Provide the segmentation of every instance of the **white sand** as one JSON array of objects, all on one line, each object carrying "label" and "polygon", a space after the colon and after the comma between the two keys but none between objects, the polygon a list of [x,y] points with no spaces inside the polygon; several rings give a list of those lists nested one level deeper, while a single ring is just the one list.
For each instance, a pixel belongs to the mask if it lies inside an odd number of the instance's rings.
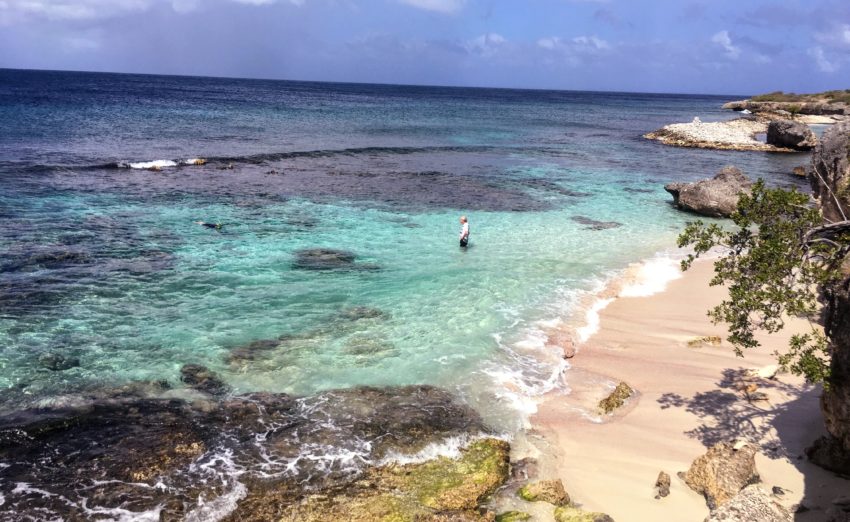
[{"label": "white sand", "polygon": [[[731,385],[729,377],[740,370],[776,364],[772,351],[785,348],[791,333],[809,328],[806,322],[792,319],[783,333],[762,338],[763,347],[746,352],[746,358],[738,358],[725,340],[720,346],[687,347],[687,341],[699,336],[726,335],[724,327],[711,325],[705,311],[725,297],[724,289],[707,286],[713,270],[710,262],[699,262],[682,278],[671,282],[665,292],[647,297],[618,297],[601,314],[601,329],[584,344],[564,375],[573,393],[549,398],[533,420],[536,430],[530,437],[541,452],[541,478],[561,477],[574,501],[588,509],[606,512],[619,522],[671,520],[702,520],[709,512],[702,497],[688,488],[675,474],[686,469],[713,442],[741,437],[760,445],[757,465],[767,489],[777,485],[788,491],[779,501],[789,507],[801,501],[813,511],[797,515],[796,521],[820,520],[831,499],[850,491],[850,482],[798,458],[812,441],[824,433],[818,402],[819,390],[790,375],[780,375],[776,381],[758,380],[759,391],[766,393],[770,401],[750,403]],[[598,401],[621,379],[640,392],[614,416],[600,418],[594,408]],[[672,476],[671,496],[661,500],[654,499],[653,483],[661,469]]]}]

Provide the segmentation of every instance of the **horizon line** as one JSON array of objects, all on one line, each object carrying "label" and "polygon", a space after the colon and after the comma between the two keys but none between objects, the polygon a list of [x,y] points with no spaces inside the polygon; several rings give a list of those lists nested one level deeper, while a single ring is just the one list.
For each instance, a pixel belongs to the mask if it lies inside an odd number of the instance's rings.
[{"label": "horizon line", "polygon": [[481,86],[434,84],[393,83],[331,80],[320,80],[252,77],[176,74],[137,72],[60,69],[21,68],[0,66],[0,70],[38,72],[73,73],[151,76],[232,80],[265,81],[301,83],[321,83],[343,85],[361,85],[395,87],[408,87],[493,90],[537,91],[585,93],[625,94],[702,96],[723,97],[733,98],[734,100],[749,99],[753,95],[745,95],[724,93],[674,92],[639,91],[565,89],[538,87]]}]

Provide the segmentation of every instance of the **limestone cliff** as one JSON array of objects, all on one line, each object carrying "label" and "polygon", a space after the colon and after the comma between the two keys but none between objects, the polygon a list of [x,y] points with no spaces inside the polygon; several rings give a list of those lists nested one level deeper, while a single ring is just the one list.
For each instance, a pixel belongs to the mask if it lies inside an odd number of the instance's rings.
[{"label": "limestone cliff", "polygon": [[[821,401],[827,429],[831,436],[817,442],[809,451],[810,458],[819,464],[835,471],[850,474],[850,270],[846,270],[844,280],[830,288],[825,289],[824,327],[830,339],[832,352],[830,385],[824,393]],[[826,222],[846,221],[850,214],[850,122],[845,122],[828,129],[815,150],[808,175],[814,194],[817,199]]]}]

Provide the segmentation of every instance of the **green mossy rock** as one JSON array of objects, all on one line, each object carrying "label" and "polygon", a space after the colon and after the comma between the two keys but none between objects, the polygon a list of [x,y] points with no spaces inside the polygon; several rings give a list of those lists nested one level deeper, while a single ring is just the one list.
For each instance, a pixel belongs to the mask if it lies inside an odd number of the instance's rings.
[{"label": "green mossy rock", "polygon": [[459,460],[441,458],[416,465],[394,467],[385,469],[387,483],[411,494],[423,505],[436,510],[474,510],[483,499],[491,494],[508,479],[509,471],[509,443],[496,439],[484,439],[470,445]]},{"label": "green mossy rock", "polygon": [[606,514],[597,512],[587,512],[573,506],[557,507],[554,512],[554,516],[555,522],[615,522],[612,518]]},{"label": "green mossy rock", "polygon": [[624,404],[626,400],[633,395],[634,391],[629,385],[624,382],[620,382],[610,395],[599,402],[599,409],[605,414],[609,414]]},{"label": "green mossy rock", "polygon": [[531,519],[531,515],[527,513],[518,511],[507,511],[509,512],[502,513],[496,516],[495,522],[523,522],[527,521]]},{"label": "green mossy rock", "polygon": [[518,493],[519,497],[526,501],[533,502],[541,501],[550,503],[559,506],[567,506],[570,502],[570,498],[565,490],[561,480],[545,480],[536,482],[526,485],[519,489]]},{"label": "green mossy rock", "polygon": [[477,511],[481,503],[508,479],[509,473],[509,443],[496,439],[483,439],[473,443],[463,451],[458,459],[441,458],[417,464],[395,465],[370,470],[358,481],[335,490],[305,497],[293,502],[286,492],[279,488],[248,494],[228,520],[243,522],[277,521],[322,522],[333,520],[344,520],[350,522],[413,522],[436,521],[481,522],[492,520],[492,512],[488,518]]}]

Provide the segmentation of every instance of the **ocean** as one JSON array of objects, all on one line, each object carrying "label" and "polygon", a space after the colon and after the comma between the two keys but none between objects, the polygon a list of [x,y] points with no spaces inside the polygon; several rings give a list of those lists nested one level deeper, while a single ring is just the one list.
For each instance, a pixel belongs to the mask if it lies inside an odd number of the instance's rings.
[{"label": "ocean", "polygon": [[[580,336],[591,335],[599,285],[637,263],[644,263],[635,293],[656,291],[676,271],[675,237],[691,217],[672,208],[664,183],[709,177],[728,163],[777,185],[800,185],[789,173],[805,159],[799,155],[672,148],[640,137],[671,122],[724,120],[735,116],[719,107],[731,97],[351,84],[63,72],[0,70],[0,416],[75,407],[106,390],[154,382],[170,397],[193,397],[180,380],[185,364],[201,365],[220,376],[229,397],[264,392],[297,397],[301,417],[322,410],[322,424],[333,424],[335,400],[352,389],[428,385],[443,389],[480,415],[488,429],[509,438],[524,428],[544,393],[569,393],[569,364],[545,340],[551,331],[570,324]],[[293,444],[291,459],[263,459],[263,466],[227,461],[228,448],[220,445],[201,456],[222,480],[220,499],[239,497],[239,477],[255,472],[318,476],[342,470],[349,474],[374,457],[374,441],[364,439],[353,445],[348,436]],[[57,476],[21,475],[10,462],[0,462],[0,490],[8,513],[98,514],[118,520],[127,513],[159,513],[168,495],[194,498],[176,480],[148,503],[103,507],[49,489]],[[469,216],[471,239],[467,249],[458,247],[459,216]]]}]

